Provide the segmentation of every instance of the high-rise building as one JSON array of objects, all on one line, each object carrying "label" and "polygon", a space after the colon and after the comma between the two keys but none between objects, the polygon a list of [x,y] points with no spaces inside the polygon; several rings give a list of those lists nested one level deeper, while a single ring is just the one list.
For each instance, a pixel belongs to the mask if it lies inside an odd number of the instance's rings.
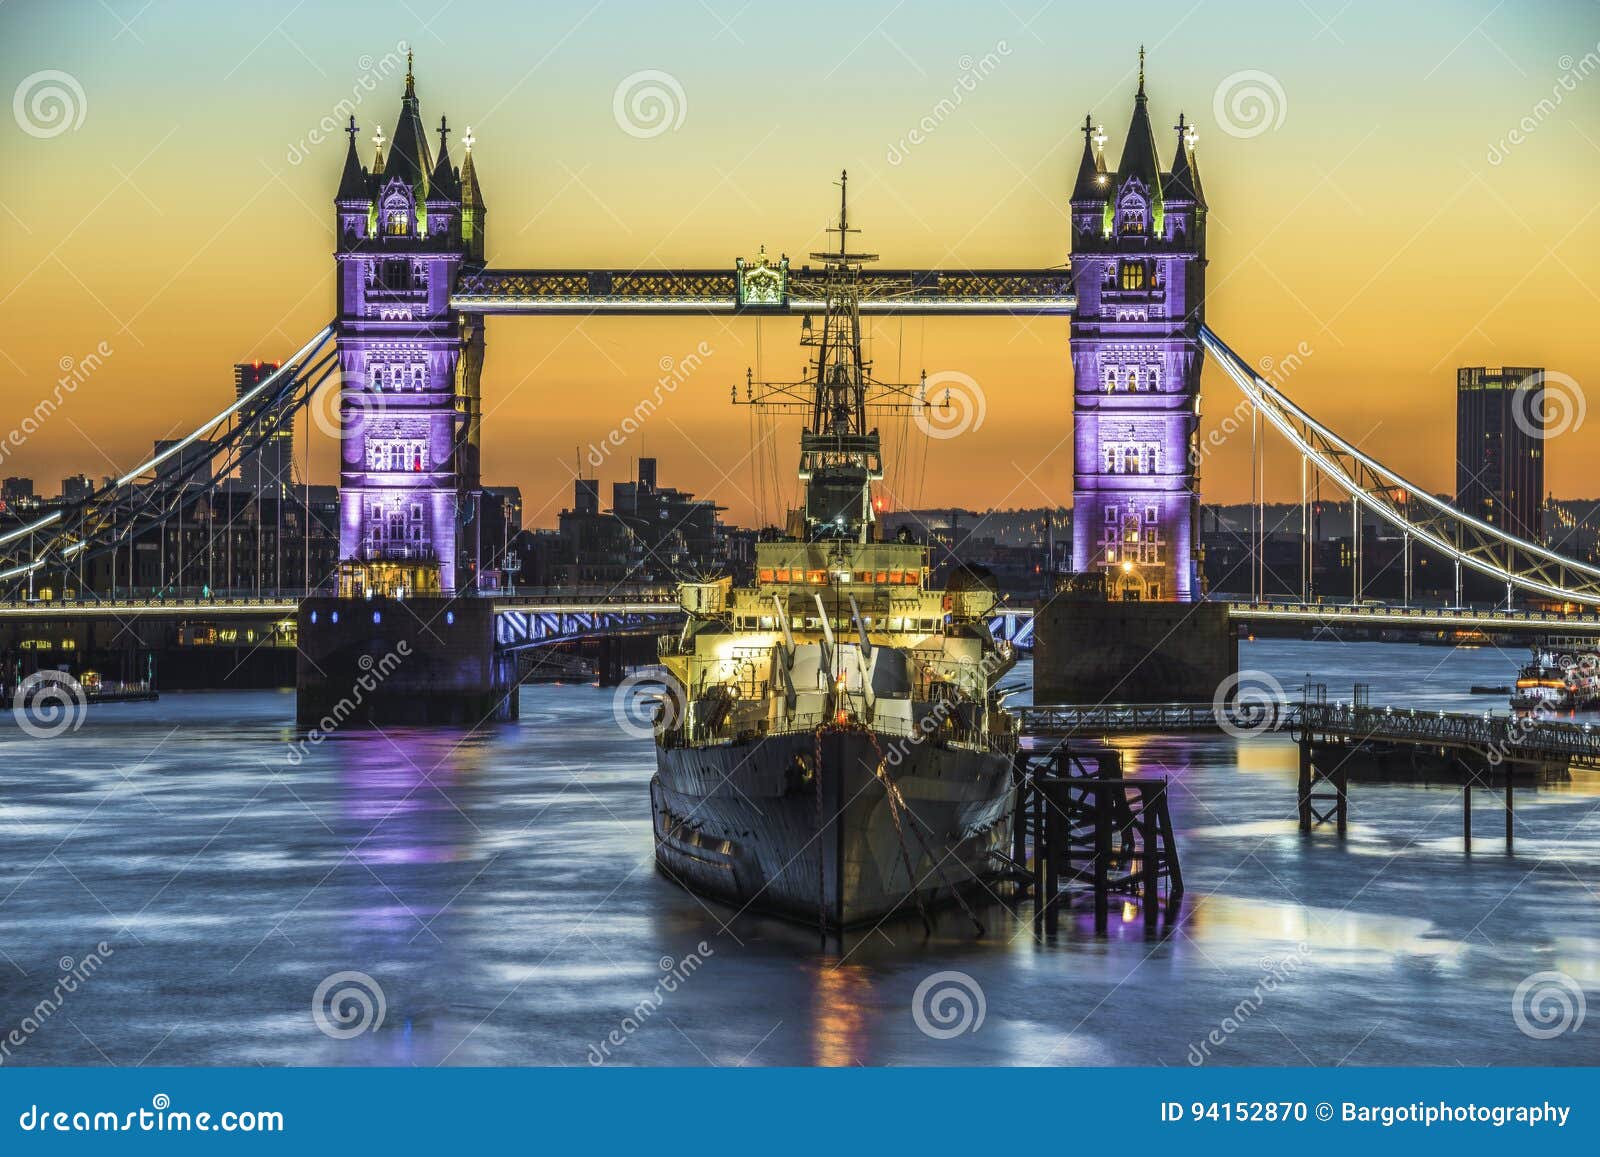
[{"label": "high-rise building", "polygon": [[61,497],[64,502],[74,503],[87,500],[93,493],[94,489],[93,484],[89,477],[80,473],[63,479],[61,483]]},{"label": "high-rise building", "polygon": [[[258,492],[282,496],[293,484],[293,404],[288,398],[274,405],[259,398],[239,411],[245,447],[238,466],[238,479]],[[234,366],[236,398],[241,399],[276,372],[281,363],[255,361]]]},{"label": "high-rise building", "polygon": [[34,497],[34,484],[33,479],[19,476],[12,476],[4,479],[0,484],[0,498],[7,502],[24,502]]},{"label": "high-rise building", "polygon": [[1147,104],[1142,53],[1132,119],[1116,170],[1107,170],[1102,147],[1105,138],[1086,117],[1084,150],[1072,196],[1072,276],[1078,304],[1071,323],[1075,429],[1073,570],[1104,575],[1111,598],[1186,601],[1200,597],[1197,481],[1194,460],[1202,354],[1199,341],[1204,286],[1206,213],[1191,128],[1180,116],[1171,171],[1161,170]]},{"label": "high-rise building", "polygon": [[1457,471],[1456,506],[1463,512],[1512,534],[1536,542],[1542,541],[1544,481],[1544,374],[1539,367],[1463,367],[1457,370]]}]

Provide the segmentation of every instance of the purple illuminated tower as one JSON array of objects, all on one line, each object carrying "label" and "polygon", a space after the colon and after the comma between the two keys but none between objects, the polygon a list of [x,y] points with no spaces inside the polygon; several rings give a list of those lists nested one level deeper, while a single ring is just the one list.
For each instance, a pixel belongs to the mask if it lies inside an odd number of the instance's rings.
[{"label": "purple illuminated tower", "polygon": [[448,124],[440,118],[437,161],[429,147],[409,58],[405,90],[387,157],[380,128],[370,171],[358,159],[354,117],[349,124],[350,143],[336,200],[338,331],[341,377],[341,596],[451,593],[475,586],[473,543],[479,486],[479,380],[483,351],[482,318],[454,313],[449,300],[461,267],[482,265],[485,209],[472,164],[470,128],[464,142],[465,168],[453,168],[448,151]]},{"label": "purple illuminated tower", "polygon": [[1162,172],[1148,111],[1141,49],[1139,83],[1131,122],[1116,171],[1106,170],[1102,135],[1086,117],[1084,151],[1072,196],[1072,269],[1077,306],[1070,328],[1075,395],[1074,571],[1106,574],[1110,598],[1188,601],[1200,597],[1197,479],[1192,454],[1197,432],[1202,352],[1197,338],[1203,315],[1206,207],[1195,157],[1193,131],[1180,116],[1172,170]]}]

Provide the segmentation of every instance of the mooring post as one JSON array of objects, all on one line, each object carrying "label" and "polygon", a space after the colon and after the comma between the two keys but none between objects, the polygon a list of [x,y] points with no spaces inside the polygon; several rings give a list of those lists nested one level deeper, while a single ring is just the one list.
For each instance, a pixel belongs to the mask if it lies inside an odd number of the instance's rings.
[{"label": "mooring post", "polygon": [[1348,819],[1348,770],[1345,762],[1343,760],[1335,771],[1334,780],[1337,795],[1336,804],[1337,834],[1342,839],[1347,835]]},{"label": "mooring post", "polygon": [[1094,834],[1095,846],[1093,874],[1095,930],[1098,935],[1107,932],[1108,919],[1109,863],[1112,849],[1111,828],[1112,816],[1110,804],[1109,787],[1106,781],[1092,782],[1090,788],[1094,795],[1095,830]]},{"label": "mooring post", "polygon": [[1036,776],[1033,780],[1031,789],[1032,815],[1032,837],[1034,880],[1034,917],[1036,926],[1042,924],[1045,914],[1045,905],[1048,899],[1045,887],[1045,866],[1046,862],[1044,793],[1040,779]]},{"label": "mooring post", "polygon": [[1045,798],[1044,805],[1046,810],[1045,827],[1046,866],[1045,883],[1047,900],[1045,929],[1047,933],[1056,933],[1059,923],[1060,871],[1067,837],[1065,818],[1052,800]]},{"label": "mooring post", "polygon": [[[1158,892],[1158,842],[1155,800],[1145,796],[1141,789],[1141,809],[1140,820],[1143,843],[1142,878],[1144,925],[1147,933],[1154,932],[1157,926]],[[1164,789],[1157,789],[1156,796],[1158,800],[1164,793]]]},{"label": "mooring post", "polygon": [[1471,812],[1472,790],[1472,773],[1469,768],[1463,794],[1463,826],[1464,852],[1470,854],[1472,847],[1472,817]]},{"label": "mooring post", "polygon": [[1312,826],[1311,793],[1312,774],[1311,769],[1310,741],[1308,735],[1302,735],[1299,744],[1299,770],[1298,793],[1299,827],[1302,834],[1309,834]]},{"label": "mooring post", "polygon": [[1513,851],[1514,831],[1513,777],[1511,763],[1506,761],[1504,768],[1505,832],[1505,846],[1508,854]]},{"label": "mooring post", "polygon": [[1014,809],[1012,857],[1014,863],[1022,868],[1026,869],[1026,828],[1028,817],[1028,766],[1026,757],[1019,751],[1013,758],[1014,795]]}]

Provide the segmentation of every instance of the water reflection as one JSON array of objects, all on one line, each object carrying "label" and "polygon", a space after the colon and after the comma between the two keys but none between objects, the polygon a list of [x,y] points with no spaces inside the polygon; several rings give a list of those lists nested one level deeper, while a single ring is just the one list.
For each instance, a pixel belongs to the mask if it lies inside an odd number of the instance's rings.
[{"label": "water reflection", "polygon": [[873,1063],[868,1049],[867,1018],[873,995],[873,984],[867,968],[859,964],[843,963],[826,957],[817,961],[812,1036],[811,1063],[818,1066],[831,1067]]},{"label": "water reflection", "polygon": [[[1128,776],[1167,778],[1187,893],[1178,926],[1147,939],[1137,908],[1114,907],[1107,936],[1094,935],[1090,905],[1077,905],[1048,940],[1036,938],[1029,905],[983,905],[984,938],[958,910],[939,915],[930,936],[914,918],[819,948],[816,932],[736,913],[681,892],[653,870],[647,786],[652,748],[617,731],[609,692],[592,687],[525,688],[522,721],[469,737],[454,731],[339,732],[288,766],[292,697],[274,694],[186,694],[90,715],[82,731],[48,744],[0,731],[0,823],[5,823],[0,948],[26,972],[0,966],[0,1031],[44,996],[33,979],[105,938],[118,949],[106,968],[11,1063],[326,1064],[577,1064],[650,993],[664,957],[681,959],[702,940],[716,951],[606,1062],[620,1064],[1184,1064],[1185,1042],[1203,1039],[1274,962],[1308,949],[1269,1013],[1230,1037],[1220,1063],[1567,1063],[1600,1061],[1600,1038],[1589,1032],[1533,1043],[1510,1019],[1510,992],[1531,972],[1563,969],[1600,1005],[1600,913],[1593,886],[1600,863],[1599,776],[1581,772],[1563,789],[1518,795],[1516,855],[1486,845],[1464,858],[1453,791],[1357,784],[1349,838],[1295,830],[1295,748],[1290,740],[1206,736],[1118,741]],[[1364,678],[1400,703],[1452,707],[1473,683],[1502,681],[1507,660],[1491,651],[1259,641],[1245,646],[1241,662],[1274,671],[1287,688],[1312,668],[1334,688]],[[387,1007],[383,1026],[348,1040],[327,1038],[311,1019],[312,993],[327,976],[354,968],[381,984]],[[981,1030],[935,1041],[911,1017],[917,983],[943,969],[969,974],[988,1001]]]}]

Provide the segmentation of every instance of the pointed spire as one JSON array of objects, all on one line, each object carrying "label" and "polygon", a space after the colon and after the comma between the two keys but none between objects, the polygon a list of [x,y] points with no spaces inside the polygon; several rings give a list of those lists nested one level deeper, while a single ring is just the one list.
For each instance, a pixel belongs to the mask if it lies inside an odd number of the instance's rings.
[{"label": "pointed spire", "polygon": [[474,138],[469,125],[462,140],[465,155],[459,177],[460,182],[461,224],[462,237],[467,249],[466,258],[469,264],[483,265],[485,257],[485,221],[487,212],[477,178],[473,153]]},{"label": "pointed spire", "polygon": [[362,167],[357,153],[356,135],[359,131],[353,113],[345,130],[349,135],[349,144],[339,187],[335,197],[336,202],[366,201],[369,197],[367,173]]},{"label": "pointed spire", "polygon": [[384,164],[383,147],[386,142],[381,125],[377,124],[371,141],[375,148],[372,170],[374,176],[379,175],[383,172]]},{"label": "pointed spire", "polygon": [[408,68],[405,91],[384,171],[386,178],[403,180],[421,195],[425,193],[428,176],[434,167],[425,129],[420,118],[420,102],[417,96],[411,61],[411,54],[408,49]]},{"label": "pointed spire", "polygon": [[1140,49],[1140,76],[1133,114],[1117,172],[1118,186],[1131,177],[1137,177],[1155,199],[1160,199],[1160,168],[1152,129],[1149,118],[1144,82],[1144,49]]},{"label": "pointed spire", "polygon": [[1104,137],[1093,123],[1092,116],[1086,115],[1082,129],[1085,138],[1084,149],[1071,199],[1075,201],[1095,200],[1103,201],[1107,194],[1107,183],[1103,154],[1101,147]]},{"label": "pointed spire", "polygon": [[434,202],[458,202],[461,197],[461,185],[448,156],[447,138],[450,131],[445,117],[441,116],[439,128],[439,152],[437,162],[430,177],[428,199]]},{"label": "pointed spire", "polygon": [[1198,170],[1193,156],[1193,149],[1196,137],[1194,126],[1180,113],[1179,122],[1174,127],[1177,137],[1177,147],[1166,188],[1166,197],[1171,200],[1182,200],[1204,203],[1200,194]]},{"label": "pointed spire", "polygon": [[473,146],[476,141],[469,124],[462,141],[465,155],[460,174],[462,189],[461,198],[464,211],[475,209],[481,211],[485,208],[482,193],[478,183],[473,155]]}]

